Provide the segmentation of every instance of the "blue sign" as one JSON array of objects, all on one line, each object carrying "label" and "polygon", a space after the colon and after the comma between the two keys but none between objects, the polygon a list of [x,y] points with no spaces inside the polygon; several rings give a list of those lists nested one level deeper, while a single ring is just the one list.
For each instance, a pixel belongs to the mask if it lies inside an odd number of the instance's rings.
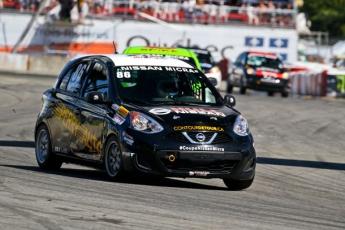
[{"label": "blue sign", "polygon": [[287,55],[288,57],[287,53],[277,53],[277,54],[280,58],[282,61],[286,61],[287,59]]},{"label": "blue sign", "polygon": [[264,39],[263,37],[245,37],[245,46],[256,47],[263,47]]},{"label": "blue sign", "polygon": [[269,47],[282,48],[287,48],[288,46],[288,39],[272,38],[270,38],[269,43]]}]

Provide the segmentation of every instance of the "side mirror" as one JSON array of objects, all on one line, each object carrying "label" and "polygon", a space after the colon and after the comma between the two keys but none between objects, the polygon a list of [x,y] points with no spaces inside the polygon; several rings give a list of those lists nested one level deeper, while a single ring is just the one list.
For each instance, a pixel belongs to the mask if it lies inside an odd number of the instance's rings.
[{"label": "side mirror", "polygon": [[236,105],[236,101],[234,96],[230,95],[225,95],[224,98],[225,104],[230,106],[233,107]]},{"label": "side mirror", "polygon": [[89,92],[86,96],[86,101],[92,104],[107,104],[108,102],[109,101],[105,99],[105,95],[103,93],[94,91],[93,92]]}]

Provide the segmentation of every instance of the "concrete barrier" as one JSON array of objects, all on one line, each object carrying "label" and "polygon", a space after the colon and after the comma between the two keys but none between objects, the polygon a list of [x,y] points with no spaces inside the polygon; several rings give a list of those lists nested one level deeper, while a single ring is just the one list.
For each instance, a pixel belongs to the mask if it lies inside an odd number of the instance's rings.
[{"label": "concrete barrier", "polygon": [[4,72],[8,72],[22,74],[33,74],[44,75],[57,76],[61,71],[66,64],[70,59],[68,58],[56,56],[32,56],[24,54],[0,53],[0,71]]},{"label": "concrete barrier", "polygon": [[326,96],[327,92],[327,71],[320,71],[316,72],[312,71],[300,71],[298,72],[291,72],[290,75],[291,87],[291,91],[289,91],[293,94],[303,95],[318,96]]}]

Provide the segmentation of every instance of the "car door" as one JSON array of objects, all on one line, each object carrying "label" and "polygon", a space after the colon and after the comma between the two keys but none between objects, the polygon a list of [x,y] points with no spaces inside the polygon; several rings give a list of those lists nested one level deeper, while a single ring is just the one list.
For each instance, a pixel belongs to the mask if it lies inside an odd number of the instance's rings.
[{"label": "car door", "polygon": [[103,131],[105,126],[105,122],[104,120],[107,113],[107,105],[99,104],[91,104],[86,101],[86,97],[89,92],[102,92],[107,99],[109,97],[108,84],[108,77],[106,65],[97,59],[93,64],[91,68],[90,72],[86,78],[81,95],[78,101],[76,102],[78,114],[78,120],[81,126],[81,131],[78,136],[74,140],[75,148],[74,154],[79,157],[89,160],[101,160],[101,156],[103,136]]},{"label": "car door", "polygon": [[75,102],[76,104],[81,88],[82,80],[90,65],[90,63],[86,61],[79,61],[70,66],[62,75],[60,82],[56,86],[56,91],[53,91],[51,97],[50,108],[52,112],[51,118],[47,121],[49,125],[52,137],[52,147],[53,151],[59,154],[67,155],[71,154],[71,142],[72,138],[77,132],[79,124],[75,114],[76,107]]}]

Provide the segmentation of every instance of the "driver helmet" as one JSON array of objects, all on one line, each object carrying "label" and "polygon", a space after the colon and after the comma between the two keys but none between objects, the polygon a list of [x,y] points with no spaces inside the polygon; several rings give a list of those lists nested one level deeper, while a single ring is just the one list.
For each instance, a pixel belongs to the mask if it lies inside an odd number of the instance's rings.
[{"label": "driver helmet", "polygon": [[165,97],[165,98],[177,96],[178,94],[178,86],[177,82],[173,79],[168,79],[170,80],[165,80],[158,83],[157,88],[158,95],[161,97]]}]

